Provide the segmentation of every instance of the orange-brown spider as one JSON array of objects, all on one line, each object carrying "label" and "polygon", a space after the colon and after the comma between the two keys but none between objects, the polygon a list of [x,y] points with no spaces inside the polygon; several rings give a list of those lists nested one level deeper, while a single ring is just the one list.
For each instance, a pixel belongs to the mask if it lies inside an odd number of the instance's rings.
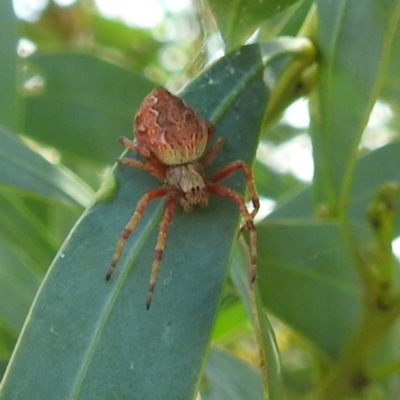
[{"label": "orange-brown spider", "polygon": [[[253,219],[259,208],[259,200],[255,187],[251,170],[245,162],[240,160],[234,161],[221,168],[210,177],[205,177],[204,168],[212,159],[224,143],[224,138],[220,138],[210,149],[206,151],[215,130],[214,126],[203,118],[180,98],[173,95],[164,88],[156,87],[143,101],[135,117],[135,125],[136,141],[134,142],[124,137],[119,138],[120,143],[144,157],[147,161],[140,161],[129,158],[118,159],[120,163],[148,171],[165,183],[162,187],[152,189],[145,193],[137,204],[136,210],[120,235],[112,261],[105,279],[109,280],[117,264],[126,240],[140,219],[147,205],[151,200],[165,196],[168,197],[160,224],[152,268],[146,306],[148,310],[150,306],[160,263],[162,258],[167,235],[168,226],[173,216],[176,204],[179,202],[185,211],[190,212],[194,205],[207,206],[209,194],[226,196],[235,201],[245,221],[245,225],[241,230],[247,229],[250,234],[251,269],[249,273],[250,284],[254,281],[257,256],[256,247],[256,231]],[[251,213],[247,210],[243,196],[231,188],[216,184],[238,169],[244,170],[254,209]]]}]

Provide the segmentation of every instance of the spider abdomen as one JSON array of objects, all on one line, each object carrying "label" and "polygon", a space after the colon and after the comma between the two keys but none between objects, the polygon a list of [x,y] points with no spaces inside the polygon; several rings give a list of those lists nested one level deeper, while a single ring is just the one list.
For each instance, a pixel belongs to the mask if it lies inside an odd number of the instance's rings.
[{"label": "spider abdomen", "polygon": [[195,110],[190,107],[182,100],[162,88],[156,88],[145,98],[137,113],[135,120],[135,127],[136,139],[139,146],[144,147],[151,151],[164,165],[174,165],[185,164],[199,159],[205,153],[209,139],[214,132],[214,128],[212,124],[202,118]]}]

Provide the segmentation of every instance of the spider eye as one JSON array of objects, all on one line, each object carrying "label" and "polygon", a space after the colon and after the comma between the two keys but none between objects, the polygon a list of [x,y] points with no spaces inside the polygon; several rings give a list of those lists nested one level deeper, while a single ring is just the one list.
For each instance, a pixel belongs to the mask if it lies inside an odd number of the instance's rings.
[{"label": "spider eye", "polygon": [[191,192],[194,194],[198,193],[200,190],[200,186],[198,185],[194,186],[191,187]]}]

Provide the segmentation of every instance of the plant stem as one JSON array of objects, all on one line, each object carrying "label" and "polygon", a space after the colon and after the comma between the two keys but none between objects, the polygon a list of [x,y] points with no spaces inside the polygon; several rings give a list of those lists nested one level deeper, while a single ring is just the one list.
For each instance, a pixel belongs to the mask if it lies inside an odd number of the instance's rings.
[{"label": "plant stem", "polygon": [[356,330],[347,345],[343,350],[342,354],[338,361],[332,370],[323,386],[312,398],[316,400],[332,400],[345,399],[351,396],[360,396],[364,387],[369,383],[370,378],[365,371],[365,365],[367,360],[380,342],[388,332],[388,330],[392,324],[400,314],[400,305],[397,303],[395,307],[385,312],[381,309],[369,307],[365,307],[361,320]]}]

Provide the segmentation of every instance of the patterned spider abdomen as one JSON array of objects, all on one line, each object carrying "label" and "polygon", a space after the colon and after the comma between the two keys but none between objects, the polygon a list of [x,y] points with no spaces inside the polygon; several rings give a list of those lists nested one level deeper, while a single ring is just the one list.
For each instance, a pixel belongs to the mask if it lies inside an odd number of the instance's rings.
[{"label": "patterned spider abdomen", "polygon": [[173,95],[164,88],[157,87],[144,99],[135,117],[135,132],[137,145],[150,151],[157,157],[160,162],[166,165],[176,165],[185,164],[196,160],[200,158],[206,150],[208,142],[214,132],[214,126],[209,122],[203,119],[197,112],[187,105],[179,98]]}]

